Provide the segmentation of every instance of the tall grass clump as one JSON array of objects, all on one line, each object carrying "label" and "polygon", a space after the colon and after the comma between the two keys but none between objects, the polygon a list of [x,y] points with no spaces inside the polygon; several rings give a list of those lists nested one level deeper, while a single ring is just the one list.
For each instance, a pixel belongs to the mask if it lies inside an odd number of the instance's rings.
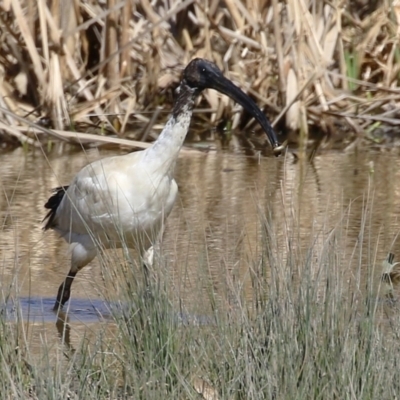
[{"label": "tall grass clump", "polygon": [[31,369],[26,358],[26,344],[21,337],[19,325],[11,325],[6,322],[5,309],[0,314],[0,377],[1,381],[0,386],[1,393],[7,398],[18,398],[29,397],[31,382]]},{"label": "tall grass clump", "polygon": [[[206,4],[197,0],[154,2],[146,0],[114,1],[73,0],[53,1],[10,0],[0,4],[0,110],[3,116],[0,128],[5,140],[37,146],[39,141],[60,140],[71,142],[96,141],[96,137],[79,136],[78,132],[100,133],[107,136],[127,137],[140,141],[155,139],[171,105],[173,93],[183,67],[194,57],[202,57],[216,62],[227,75],[247,91],[292,141],[308,141],[308,135],[298,137],[298,132],[305,132],[306,124],[326,137],[346,144],[356,137],[365,137],[374,142],[382,142],[386,128],[398,125],[399,41],[400,8],[397,2],[385,0],[371,2],[353,1],[278,0],[270,2],[262,0],[212,0]],[[231,102],[210,90],[200,98],[201,126],[193,139],[209,138],[208,128],[217,125],[232,126],[247,132],[254,127],[246,114],[234,108]]]},{"label": "tall grass clump", "polygon": [[312,237],[310,247],[295,249],[300,238],[291,232],[284,232],[288,253],[282,256],[276,246],[278,234],[272,218],[264,219],[264,247],[262,257],[250,267],[254,298],[251,305],[244,301],[224,318],[217,319],[217,324],[198,343],[197,351],[203,352],[202,377],[214,391],[216,398],[243,399],[293,399],[394,398],[399,391],[397,361],[400,354],[397,344],[399,334],[398,307],[385,297],[380,278],[381,267],[375,265],[375,244],[370,241],[368,224],[364,225],[359,232],[360,242],[349,248],[347,233],[348,226],[345,219],[332,231],[320,238]]},{"label": "tall grass clump", "polygon": [[[118,372],[118,379],[120,383],[119,391],[132,398],[179,398],[188,396],[192,391],[190,386],[192,363],[189,351],[191,339],[187,337],[191,329],[180,326],[179,319],[179,314],[173,306],[173,300],[165,280],[147,276],[143,273],[141,264],[129,255],[121,261],[120,268],[112,269],[106,264],[104,270],[105,281],[114,282],[111,286],[110,297],[111,310],[115,323],[115,334],[112,338],[117,356],[115,362],[114,370]],[[114,295],[118,291],[118,300]],[[164,275],[160,270],[160,276]]]},{"label": "tall grass clump", "polygon": [[[247,259],[247,272],[242,277],[251,284],[251,296],[245,295],[241,285],[233,287],[229,276],[217,287],[206,280],[212,267],[208,263],[207,248],[199,249],[199,287],[194,287],[198,304],[185,304],[185,299],[180,299],[170,273],[170,261],[160,252],[151,278],[146,280],[136,259],[128,253],[109,254],[102,259],[104,283],[103,293],[110,306],[110,320],[80,332],[78,341],[71,343],[70,337],[74,333],[74,323],[68,323],[68,315],[60,314],[60,344],[54,348],[43,339],[39,355],[32,351],[31,340],[21,320],[7,321],[4,313],[0,315],[0,388],[3,398],[140,399],[340,399],[353,398],[360,399],[395,398],[399,392],[399,332],[398,307],[395,301],[386,299],[380,287],[381,262],[378,258],[379,239],[371,238],[370,206],[367,199],[356,241],[352,241],[347,210],[337,217],[332,228],[317,225],[304,237],[295,211],[287,212],[283,221],[266,211],[259,210],[259,252]],[[208,313],[200,318],[200,309]],[[224,296],[234,297],[234,301],[228,301]],[[183,318],[184,312],[192,318]]]}]

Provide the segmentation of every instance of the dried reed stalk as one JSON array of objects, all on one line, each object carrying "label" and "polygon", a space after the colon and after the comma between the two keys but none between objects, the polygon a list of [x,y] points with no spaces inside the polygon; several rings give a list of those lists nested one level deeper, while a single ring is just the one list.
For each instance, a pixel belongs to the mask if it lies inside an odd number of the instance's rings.
[{"label": "dried reed stalk", "polygon": [[[400,54],[399,50],[400,22],[400,6],[398,1],[364,5],[362,9],[339,0],[275,0],[268,2],[261,0],[211,0],[206,3],[196,0],[175,1],[154,3],[147,0],[109,0],[105,3],[89,0],[37,0],[7,0],[0,4],[0,91],[3,105],[16,114],[34,121],[43,116],[50,117],[53,126],[59,130],[80,124],[101,121],[108,131],[122,135],[128,135],[133,123],[143,117],[131,115],[132,110],[155,110],[158,106],[170,107],[173,89],[185,64],[196,55],[214,60],[235,81],[253,96],[271,117],[279,114],[279,129],[297,142],[300,136],[306,144],[313,127],[324,130],[332,140],[344,140],[338,136],[333,121],[341,122],[348,142],[368,130],[368,138],[376,127],[389,127],[399,123],[399,99],[392,94],[399,94]],[[211,108],[216,111],[205,116],[209,124],[216,124],[222,118],[234,118],[234,125],[243,126],[247,116],[236,109],[231,101],[209,90],[200,101],[200,107]],[[162,125],[166,113],[160,113],[150,121],[153,131]],[[12,130],[21,129],[20,141],[25,141],[21,122],[7,116],[13,123]],[[281,118],[281,110],[285,110],[285,120]]]}]

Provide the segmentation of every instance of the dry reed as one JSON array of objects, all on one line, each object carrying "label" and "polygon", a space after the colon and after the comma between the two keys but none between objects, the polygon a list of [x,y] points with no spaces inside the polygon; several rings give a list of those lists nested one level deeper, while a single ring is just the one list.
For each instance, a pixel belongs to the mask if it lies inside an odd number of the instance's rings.
[{"label": "dry reed", "polygon": [[[392,127],[399,124],[399,72],[400,0],[383,0],[374,2],[356,1],[275,0],[268,2],[262,0],[186,1],[110,0],[100,2],[92,0],[55,0],[49,1],[7,0],[0,3],[0,111],[2,115],[1,138],[32,145],[38,138],[18,116],[33,122],[48,123],[47,127],[59,130],[87,131],[90,126],[101,127],[97,131],[106,136],[111,135],[138,140],[155,138],[168,111],[181,70],[193,57],[204,57],[217,63],[225,73],[252,96],[271,118],[284,137],[304,145],[310,141],[309,132],[320,132],[333,143],[339,142],[347,144],[361,137],[380,143]],[[202,96],[200,107],[206,108],[203,119],[209,127],[234,115],[233,126],[247,131],[251,124],[243,113],[237,113],[230,101],[211,90]],[[165,106],[165,111],[152,119],[151,114],[159,106]],[[132,133],[135,126],[144,122],[147,126]]]}]

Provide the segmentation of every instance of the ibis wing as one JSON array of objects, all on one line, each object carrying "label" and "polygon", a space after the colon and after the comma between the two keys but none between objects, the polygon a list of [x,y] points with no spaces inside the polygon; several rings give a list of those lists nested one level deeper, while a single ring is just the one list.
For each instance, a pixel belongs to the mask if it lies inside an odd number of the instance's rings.
[{"label": "ibis wing", "polygon": [[[146,230],[151,228],[169,213],[175,200],[177,190],[176,185],[171,185],[170,177],[161,177],[159,181],[155,182],[150,181],[145,169],[142,164],[138,164],[140,153],[108,158],[91,164],[80,171],[66,191],[58,208],[55,224],[55,228],[64,236],[69,233],[80,235],[91,232],[98,236],[100,232],[106,233],[109,238],[120,233],[131,232],[137,229]],[[129,162],[124,157],[130,157]],[[174,193],[170,193],[172,187]]]}]

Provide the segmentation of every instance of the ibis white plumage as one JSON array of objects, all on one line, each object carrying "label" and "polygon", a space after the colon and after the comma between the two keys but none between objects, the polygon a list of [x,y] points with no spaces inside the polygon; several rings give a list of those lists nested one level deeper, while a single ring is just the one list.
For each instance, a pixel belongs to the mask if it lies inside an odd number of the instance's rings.
[{"label": "ibis white plumage", "polygon": [[125,155],[105,158],[94,162],[83,168],[75,177],[70,185],[57,188],[44,206],[50,210],[45,217],[45,230],[53,229],[72,246],[70,270],[64,282],[60,285],[54,308],[59,309],[69,300],[72,282],[78,271],[94,259],[100,249],[115,248],[137,248],[142,258],[155,242],[165,220],[171,212],[177,196],[178,188],[173,176],[175,163],[189,128],[195,99],[205,88],[212,88],[230,97],[250,113],[263,127],[276,154],[280,154],[282,148],[273,129],[265,116],[251,98],[224,76],[215,64],[202,59],[195,59],[186,66],[177,90],[177,94],[172,113],[160,136],[150,148]]}]

